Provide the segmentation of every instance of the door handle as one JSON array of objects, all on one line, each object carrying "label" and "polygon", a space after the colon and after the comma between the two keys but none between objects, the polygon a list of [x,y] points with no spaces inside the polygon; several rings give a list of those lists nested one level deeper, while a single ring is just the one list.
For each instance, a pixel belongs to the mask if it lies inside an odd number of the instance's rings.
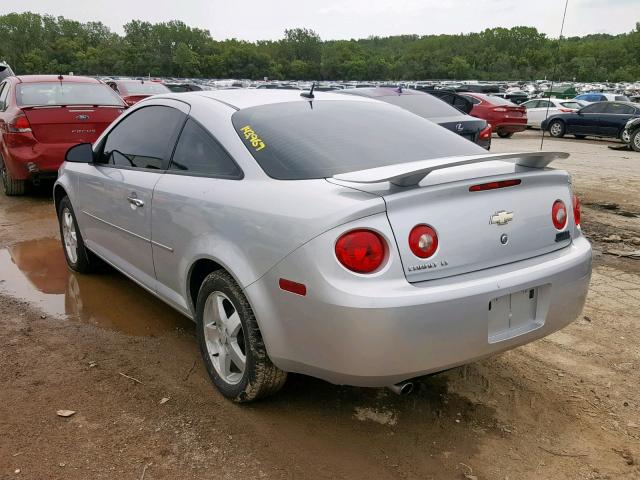
[{"label": "door handle", "polygon": [[144,201],[138,198],[131,196],[130,196],[126,198],[128,200],[130,204],[136,207],[143,207],[144,205]]}]

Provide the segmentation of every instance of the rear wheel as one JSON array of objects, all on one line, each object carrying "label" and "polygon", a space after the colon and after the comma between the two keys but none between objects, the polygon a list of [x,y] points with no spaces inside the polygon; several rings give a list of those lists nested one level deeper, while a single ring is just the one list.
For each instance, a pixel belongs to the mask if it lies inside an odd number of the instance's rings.
[{"label": "rear wheel", "polygon": [[251,307],[241,289],[226,271],[216,271],[206,277],[200,289],[197,302],[196,315],[198,341],[206,368],[213,383],[224,396],[236,402],[250,402],[273,394],[282,388],[288,375],[273,364],[267,354],[263,339]]},{"label": "rear wheel", "polygon": [[3,189],[4,193],[8,196],[13,196],[24,195],[26,183],[25,180],[18,180],[13,178],[8,170],[5,165],[3,157],[0,154],[0,175],[2,182]]},{"label": "rear wheel", "polygon": [[620,137],[620,138],[623,143],[630,144],[631,138],[630,132],[626,129],[625,129],[621,132]]},{"label": "rear wheel", "polygon": [[60,202],[58,208],[58,217],[63,248],[66,260],[70,269],[80,273],[90,273],[94,271],[98,263],[98,259],[86,247],[77,224],[76,218],[69,198],[65,196]]},{"label": "rear wheel", "polygon": [[555,120],[550,123],[549,127],[549,131],[551,136],[557,138],[561,138],[564,136],[565,132],[565,127],[564,123],[560,120]]},{"label": "rear wheel", "polygon": [[630,137],[630,144],[634,151],[639,152],[640,152],[640,129],[637,129]]},{"label": "rear wheel", "polygon": [[497,134],[500,138],[510,138],[513,136],[514,132],[512,132],[498,131]]}]

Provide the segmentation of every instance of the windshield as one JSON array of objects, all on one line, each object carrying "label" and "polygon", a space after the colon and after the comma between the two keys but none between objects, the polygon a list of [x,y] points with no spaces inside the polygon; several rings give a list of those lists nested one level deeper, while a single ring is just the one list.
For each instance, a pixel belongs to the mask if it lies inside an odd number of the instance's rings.
[{"label": "windshield", "polygon": [[429,94],[413,94],[409,95],[395,95],[380,97],[376,98],[391,104],[399,106],[411,112],[424,118],[431,118],[453,116],[458,116],[462,115],[460,111],[441,100]]},{"label": "windshield", "polygon": [[122,106],[122,100],[107,85],[98,83],[54,82],[41,82],[36,83],[22,83],[17,86],[17,103],[21,106],[50,105],[107,105]]},{"label": "windshield", "polygon": [[125,92],[130,95],[150,95],[166,93],[171,91],[165,86],[161,84],[156,82],[151,82],[133,81],[131,82],[123,82],[119,84],[119,88]]},{"label": "windshield", "polygon": [[486,151],[473,143],[433,123],[407,111],[382,102],[371,102],[326,100],[310,102],[298,101],[257,106],[234,112],[232,122],[240,138],[266,174],[273,178],[285,180],[315,179],[329,177],[341,173],[444,156],[480,154]]}]

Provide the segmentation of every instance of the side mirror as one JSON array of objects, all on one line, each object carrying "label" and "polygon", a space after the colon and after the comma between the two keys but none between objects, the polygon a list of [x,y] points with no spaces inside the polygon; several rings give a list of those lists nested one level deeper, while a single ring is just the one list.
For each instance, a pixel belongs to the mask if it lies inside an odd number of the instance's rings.
[{"label": "side mirror", "polygon": [[69,149],[66,154],[65,159],[67,162],[80,163],[92,163],[94,160],[94,155],[92,145],[91,143],[83,143],[74,146]]}]

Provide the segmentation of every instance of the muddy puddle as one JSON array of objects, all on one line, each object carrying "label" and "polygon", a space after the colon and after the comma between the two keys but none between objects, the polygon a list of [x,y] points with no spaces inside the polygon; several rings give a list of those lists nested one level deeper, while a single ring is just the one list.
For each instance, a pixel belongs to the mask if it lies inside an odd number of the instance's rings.
[{"label": "muddy puddle", "polygon": [[117,330],[130,335],[143,336],[159,335],[180,328],[191,329],[193,323],[120,274],[109,269],[93,275],[82,275],[70,272],[67,267],[59,239],[41,239],[18,243],[0,250],[0,292],[29,302],[51,316],[65,318],[108,329]]}]

